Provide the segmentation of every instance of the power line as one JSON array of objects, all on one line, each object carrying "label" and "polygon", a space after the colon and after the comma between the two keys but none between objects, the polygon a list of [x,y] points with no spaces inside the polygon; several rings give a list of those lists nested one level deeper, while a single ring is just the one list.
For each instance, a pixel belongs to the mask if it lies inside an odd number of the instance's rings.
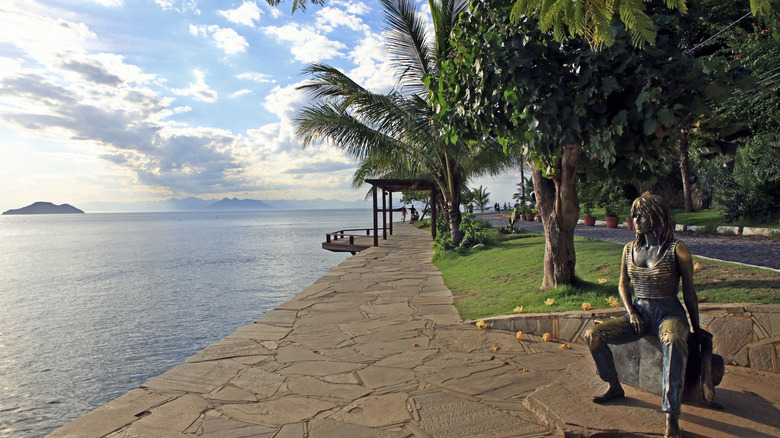
[{"label": "power line", "polygon": [[732,23],[712,36],[693,47],[687,52],[692,52],[694,51],[716,37],[725,32],[734,26],[742,20],[751,15],[750,11],[743,16]]}]

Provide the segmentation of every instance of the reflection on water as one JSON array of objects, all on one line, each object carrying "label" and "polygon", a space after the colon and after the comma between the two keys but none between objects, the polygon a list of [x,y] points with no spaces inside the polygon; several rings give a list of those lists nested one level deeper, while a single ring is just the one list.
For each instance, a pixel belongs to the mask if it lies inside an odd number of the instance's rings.
[{"label": "reflection on water", "polygon": [[365,227],[371,225],[371,210],[280,211],[241,213],[156,213],[17,216],[0,216],[0,436],[40,436],[134,388],[177,364],[292,297],[347,257],[320,249],[325,233],[346,227]]}]

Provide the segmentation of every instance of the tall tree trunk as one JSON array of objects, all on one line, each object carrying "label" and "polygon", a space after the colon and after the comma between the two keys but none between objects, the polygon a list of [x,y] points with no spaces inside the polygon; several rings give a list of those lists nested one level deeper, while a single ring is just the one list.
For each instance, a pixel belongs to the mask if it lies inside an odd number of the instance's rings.
[{"label": "tall tree trunk", "polygon": [[451,236],[454,246],[458,246],[461,242],[464,236],[463,232],[460,230],[460,226],[462,219],[462,214],[456,203],[454,208],[450,208],[453,206],[448,203],[448,211],[449,215]]},{"label": "tall tree trunk", "polygon": [[691,191],[691,175],[689,161],[689,132],[687,129],[683,129],[680,144],[680,169],[683,187],[685,207],[685,211],[689,213],[693,212],[694,210]]},{"label": "tall tree trunk", "polygon": [[524,174],[524,158],[525,157],[521,156],[520,160],[521,186],[521,205],[525,206],[526,195],[525,190],[526,182]]},{"label": "tall tree trunk", "polygon": [[545,230],[544,278],[540,289],[545,290],[568,284],[572,284],[575,279],[575,270],[576,258],[574,248],[574,230],[576,226],[579,214],[579,203],[576,190],[577,170],[581,146],[578,141],[564,147],[561,156],[556,163],[556,174],[549,178],[543,177],[542,172],[534,167],[532,174],[537,205]]}]

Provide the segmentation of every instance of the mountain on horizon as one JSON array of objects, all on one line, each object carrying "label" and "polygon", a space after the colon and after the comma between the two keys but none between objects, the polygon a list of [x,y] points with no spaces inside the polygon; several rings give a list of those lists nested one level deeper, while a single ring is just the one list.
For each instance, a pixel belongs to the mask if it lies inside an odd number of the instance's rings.
[{"label": "mountain on horizon", "polygon": [[235,211],[258,210],[264,210],[274,208],[262,201],[249,199],[239,199],[234,197],[233,199],[225,198],[212,204],[205,208],[207,210]]},{"label": "mountain on horizon", "polygon": [[[88,202],[82,206],[86,211],[95,212],[189,212],[215,210],[227,211],[231,209],[209,208],[226,200],[230,202],[232,199],[226,198],[219,201],[213,200],[206,200],[195,197],[189,197],[181,199],[173,198],[157,201],[139,201],[126,203],[118,202]],[[371,201],[360,200],[348,201],[337,199],[329,199],[317,198],[306,200],[284,199],[259,201],[250,199],[238,200],[243,201],[261,202],[268,206],[263,210],[288,210],[311,209],[338,209],[371,208]],[[259,211],[261,208],[237,208],[240,210]]]}]

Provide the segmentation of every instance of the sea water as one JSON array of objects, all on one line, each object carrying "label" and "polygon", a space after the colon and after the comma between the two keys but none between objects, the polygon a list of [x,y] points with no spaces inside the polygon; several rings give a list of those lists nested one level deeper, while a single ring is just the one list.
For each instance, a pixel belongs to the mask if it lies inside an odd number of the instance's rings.
[{"label": "sea water", "polygon": [[223,338],[294,296],[349,256],[320,249],[326,233],[346,228],[364,228],[372,226],[371,209],[351,210],[301,210],[246,212],[151,213],[0,216],[0,436],[41,436],[123,394],[184,361],[208,345]]}]

